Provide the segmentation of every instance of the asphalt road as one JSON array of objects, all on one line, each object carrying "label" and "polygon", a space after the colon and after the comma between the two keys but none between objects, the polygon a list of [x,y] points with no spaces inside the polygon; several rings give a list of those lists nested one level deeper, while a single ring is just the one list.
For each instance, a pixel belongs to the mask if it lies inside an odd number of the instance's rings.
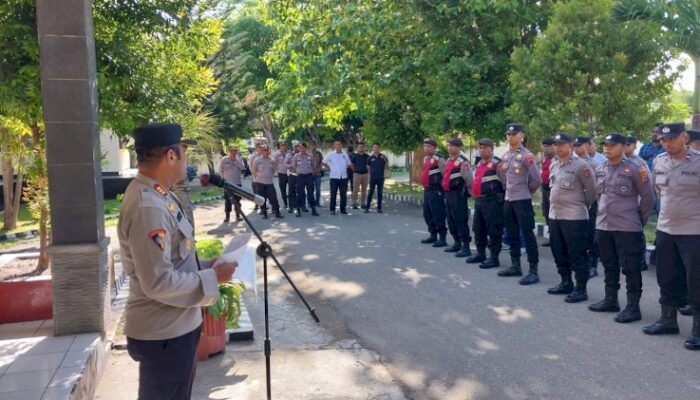
[{"label": "asphalt road", "polygon": [[[484,270],[419,242],[427,233],[419,208],[387,201],[384,214],[365,214],[353,209],[351,215],[331,216],[325,206],[317,218],[305,213],[301,219],[285,213],[286,219],[261,221],[256,215],[252,218],[288,262],[288,267],[300,288],[314,301],[328,303],[324,310],[338,315],[319,315],[326,321],[340,321],[365,347],[378,352],[407,396],[414,399],[694,399],[700,399],[700,354],[685,350],[682,343],[690,330],[690,317],[679,316],[682,335],[652,338],[641,333],[642,326],[652,323],[659,315],[658,290],[653,269],[644,273],[643,321],[625,325],[612,322],[613,315],[588,312],[586,305],[602,299],[603,281],[601,276],[589,282],[589,302],[570,305],[562,297],[548,295],[545,289],[559,282],[549,248],[540,247],[542,283],[527,287],[517,285],[517,278],[499,278],[494,270]],[[508,253],[501,253],[501,263],[508,262]]]}]

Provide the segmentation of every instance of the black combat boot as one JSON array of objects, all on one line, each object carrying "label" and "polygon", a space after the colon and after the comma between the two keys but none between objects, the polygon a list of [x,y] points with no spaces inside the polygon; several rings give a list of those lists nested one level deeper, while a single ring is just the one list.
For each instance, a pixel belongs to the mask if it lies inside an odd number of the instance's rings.
[{"label": "black combat boot", "polygon": [[459,240],[455,239],[454,243],[452,246],[445,249],[444,252],[452,253],[456,253],[460,251],[461,247],[461,244]]},{"label": "black combat boot", "polygon": [[644,334],[651,335],[679,334],[679,328],[677,322],[677,307],[671,306],[661,305],[661,317],[653,324],[642,329]]},{"label": "black combat boot", "polygon": [[447,246],[446,239],[446,233],[440,233],[439,236],[438,240],[434,243],[433,242],[432,247],[437,248],[445,247]]},{"label": "black combat boot", "polygon": [[265,211],[263,211],[261,215],[262,215],[262,219],[268,219],[268,213]]},{"label": "black combat boot", "polygon": [[686,339],[685,344],[685,348],[689,350],[693,350],[695,351],[700,350],[700,310],[695,310],[693,313],[693,323],[691,332],[690,336]]},{"label": "black combat boot", "polygon": [[471,252],[469,244],[470,244],[469,241],[463,241],[462,244],[460,251],[455,254],[455,257],[459,258],[471,256]]},{"label": "black combat boot", "polygon": [[522,276],[522,271],[521,266],[520,259],[511,257],[511,261],[512,265],[506,269],[502,270],[497,273],[498,276],[505,277]]},{"label": "black combat boot", "polygon": [[295,212],[295,216],[297,217],[301,217],[301,211],[298,207]]},{"label": "black combat boot", "polygon": [[230,213],[227,212],[225,215],[224,223],[228,223],[230,220]]},{"label": "black combat boot", "polygon": [[431,244],[437,242],[437,234],[435,233],[430,233],[430,236],[427,238],[421,240],[421,243],[426,244]]},{"label": "black combat boot", "polygon": [[491,255],[491,257],[487,259],[482,263],[478,267],[482,269],[487,269],[499,267],[501,265],[497,256]]},{"label": "black combat boot", "polygon": [[628,323],[640,320],[642,319],[641,312],[639,305],[639,295],[633,295],[627,294],[627,305],[619,314],[614,317],[614,321],[620,323]]},{"label": "black combat boot", "polygon": [[316,211],[316,207],[314,206],[312,206],[311,209],[312,210],[311,215],[314,216],[319,216],[318,212]]},{"label": "black combat boot", "polygon": [[693,314],[693,310],[692,306],[686,305],[685,305],[678,308],[678,312],[682,315],[687,316],[692,316]]},{"label": "black combat boot", "polygon": [[280,213],[279,209],[276,213],[275,211],[275,217],[279,219],[281,219],[285,217]]},{"label": "black combat boot", "polygon": [[532,262],[529,266],[529,271],[527,275],[519,280],[519,284],[522,285],[531,285],[540,282],[539,276],[538,273],[538,265]]},{"label": "black combat boot", "polygon": [[562,275],[561,282],[557,285],[548,289],[547,292],[548,294],[555,295],[571,294],[573,292],[574,288],[573,282],[570,276]]},{"label": "black combat boot", "polygon": [[466,263],[472,264],[473,263],[480,263],[486,260],[486,253],[485,248],[477,248],[477,254],[471,256],[466,259]]},{"label": "black combat boot", "polygon": [[618,301],[618,290],[605,287],[605,298],[601,301],[597,303],[592,304],[588,306],[589,310],[595,312],[620,312],[620,307]]},{"label": "black combat boot", "polygon": [[565,302],[570,303],[577,303],[582,302],[588,300],[587,292],[586,287],[586,283],[582,284],[578,282],[573,292],[566,296]]}]

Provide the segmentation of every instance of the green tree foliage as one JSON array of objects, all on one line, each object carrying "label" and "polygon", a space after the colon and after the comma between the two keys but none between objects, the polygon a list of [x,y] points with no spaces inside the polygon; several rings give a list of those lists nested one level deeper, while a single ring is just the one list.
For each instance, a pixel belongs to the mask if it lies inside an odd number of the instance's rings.
[{"label": "green tree foliage", "polygon": [[[648,132],[653,123],[666,115],[667,109],[658,102],[670,92],[677,75],[669,66],[670,56],[661,42],[659,30],[640,23],[622,25],[610,20],[612,0],[573,0],[555,5],[549,25],[531,49],[523,47],[516,49],[512,56],[513,71],[510,78],[513,102],[509,113],[527,124],[528,132],[537,139],[563,129],[578,134],[593,134],[612,131]],[[640,40],[641,36],[651,40]]]}]

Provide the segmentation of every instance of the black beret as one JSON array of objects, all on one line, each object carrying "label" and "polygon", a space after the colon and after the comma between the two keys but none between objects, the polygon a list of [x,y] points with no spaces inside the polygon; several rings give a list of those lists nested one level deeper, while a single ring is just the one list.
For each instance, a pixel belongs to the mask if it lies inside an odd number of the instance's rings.
[{"label": "black beret", "polygon": [[590,143],[590,139],[591,138],[587,137],[580,136],[575,138],[573,143],[574,143],[575,146],[586,144],[588,144]]},{"label": "black beret", "polygon": [[156,123],[142,126],[136,129],[133,133],[136,150],[149,150],[157,147],[168,146],[180,143],[191,145],[195,145],[197,141],[186,139],[182,139],[182,128],[179,124],[171,123]]},{"label": "black beret", "polygon": [[487,138],[483,138],[478,141],[479,146],[480,145],[487,146],[493,148],[494,148],[494,143],[491,139]]},{"label": "black beret", "polygon": [[659,132],[661,137],[667,138],[671,138],[675,137],[679,135],[685,131],[685,123],[681,122],[680,123],[676,123],[664,124],[659,127]]},{"label": "black beret", "polygon": [[629,135],[626,138],[626,144],[636,144],[638,140],[637,139],[636,137]]},{"label": "black beret", "polygon": [[694,141],[700,140],[700,130],[694,129],[688,129],[687,132],[689,135],[689,139],[691,142]]},{"label": "black beret", "polygon": [[523,132],[523,125],[520,123],[512,123],[507,125],[506,130],[506,134],[515,134],[521,132]]},{"label": "black beret", "polygon": [[542,142],[543,145],[550,145],[554,144],[554,140],[551,138],[544,138]]},{"label": "black beret", "polygon": [[570,143],[573,141],[572,137],[565,133],[558,133],[553,137],[553,141],[556,143]]},{"label": "black beret", "polygon": [[606,136],[603,140],[604,145],[605,144],[626,144],[627,140],[626,137],[620,134],[616,133],[611,133]]},{"label": "black beret", "polygon": [[451,145],[459,147],[463,147],[463,143],[461,139],[459,138],[453,138],[448,140],[448,144]]},{"label": "black beret", "polygon": [[436,147],[438,146],[437,141],[431,138],[427,138],[422,142],[425,144],[430,145]]}]

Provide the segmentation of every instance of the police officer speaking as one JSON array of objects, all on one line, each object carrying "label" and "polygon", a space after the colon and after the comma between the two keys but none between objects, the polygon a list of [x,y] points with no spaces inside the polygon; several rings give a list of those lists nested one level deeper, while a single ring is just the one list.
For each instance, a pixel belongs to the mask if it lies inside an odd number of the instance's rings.
[{"label": "police officer speaking", "polygon": [[499,277],[522,276],[520,260],[520,231],[524,234],[528,262],[530,267],[528,275],[518,281],[522,285],[529,285],[539,282],[538,269],[539,256],[536,239],[533,231],[535,226],[534,213],[531,196],[541,185],[541,177],[533,154],[522,145],[524,134],[522,124],[508,124],[506,131],[506,135],[509,146],[509,150],[503,157],[498,169],[499,177],[506,187],[504,210],[504,220],[508,238],[512,266],[498,272]]},{"label": "police officer speaking", "polygon": [[125,330],[129,355],[139,363],[139,400],[164,399],[185,400],[190,398],[196,369],[195,356],[202,323],[202,314],[199,307],[213,304],[219,296],[218,283],[228,281],[236,268],[237,263],[221,263],[210,269],[200,269],[195,252],[193,227],[180,207],[176,197],[168,190],[173,184],[185,178],[187,162],[186,147],[194,142],[182,140],[182,128],[176,124],[154,124],[138,128],[134,133],[139,173],[126,189],[118,225],[118,233],[122,263],[130,278],[130,291],[127,305]]},{"label": "police officer speaking", "polygon": [[657,257],[657,279],[660,289],[661,318],[655,323],[642,330],[647,335],[678,334],[679,330],[676,319],[678,307],[685,305],[686,297],[693,314],[693,325],[691,334],[685,342],[685,347],[690,350],[700,350],[700,208],[697,201],[700,196],[700,155],[691,153],[686,147],[687,135],[684,123],[675,123],[660,126],[660,138],[666,152],[658,155],[653,164],[653,182],[660,199],[660,211],[657,224],[656,250],[661,257]]},{"label": "police officer speaking", "polygon": [[445,252],[456,252],[455,257],[466,257],[471,255],[469,245],[471,240],[469,232],[468,222],[469,212],[467,204],[468,190],[472,183],[473,178],[467,158],[461,154],[461,150],[463,143],[461,139],[457,138],[448,140],[448,148],[449,158],[444,167],[442,178],[442,187],[445,192],[448,228],[454,240],[453,246],[445,250]]},{"label": "police officer speaking", "polygon": [[442,171],[446,161],[436,153],[437,143],[434,139],[424,139],[424,149],[425,153],[423,170],[421,178],[421,184],[424,189],[423,216],[430,234],[428,238],[421,240],[421,243],[430,244],[437,248],[446,246],[446,236],[447,230],[445,220],[446,216],[444,192],[441,185],[442,181]]},{"label": "police officer speaking", "polygon": [[653,207],[654,199],[649,172],[646,165],[637,165],[624,157],[625,136],[615,133],[606,136],[604,140],[604,153],[607,161],[595,168],[598,197],[598,212],[596,224],[596,235],[600,256],[605,272],[605,298],[600,302],[590,305],[589,310],[597,312],[615,312],[620,310],[617,295],[619,289],[620,269],[625,274],[627,282],[627,307],[613,319],[619,323],[627,323],[642,319],[639,304],[642,290],[641,260],[644,256],[645,246],[642,232]]},{"label": "police officer speaking", "polygon": [[[586,254],[588,249],[587,231],[588,223],[588,211],[596,196],[595,185],[592,170],[585,160],[573,157],[572,146],[573,138],[562,132],[554,137],[554,144],[557,157],[553,162],[550,173],[550,185],[551,189],[550,198],[549,221],[550,244],[561,282],[547,291],[550,295],[567,294],[565,301],[569,303],[577,303],[588,299],[586,287],[589,276]],[[575,288],[571,278],[572,270],[575,274],[576,282]]]}]

